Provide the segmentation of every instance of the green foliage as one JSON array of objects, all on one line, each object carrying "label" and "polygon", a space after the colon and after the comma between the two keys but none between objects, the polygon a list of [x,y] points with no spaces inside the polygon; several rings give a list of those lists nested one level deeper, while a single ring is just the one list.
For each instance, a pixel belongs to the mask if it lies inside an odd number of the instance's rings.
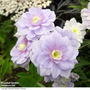
[{"label": "green foliage", "polygon": [[1,70],[1,74],[0,79],[1,77],[1,80],[4,75],[7,69],[8,65],[8,57],[6,61],[5,59],[4,65],[3,63]]},{"label": "green foliage", "polygon": [[31,62],[29,69],[29,71],[30,75],[34,77],[37,81],[41,81],[42,79],[42,77],[37,73],[37,69]]},{"label": "green foliage", "polygon": [[78,4],[76,5],[71,5],[68,7],[76,9],[80,11],[84,8],[87,8],[88,0],[78,0]]},{"label": "green foliage", "polygon": [[14,22],[6,18],[7,19],[3,20],[5,17],[4,17],[0,15],[0,63],[1,71],[0,69],[1,77],[2,79],[5,73],[12,73],[12,69],[14,68],[14,65],[12,61],[11,62],[10,50],[12,49],[16,42],[16,38],[13,36],[16,32],[16,27],[14,26]]},{"label": "green foliage", "polygon": [[77,73],[80,77],[79,82],[78,80],[75,84],[75,86],[79,87],[77,86],[81,87],[79,86],[85,86],[89,87],[90,85],[90,70],[89,72],[90,66],[90,39],[84,39],[84,41],[79,49],[79,53],[80,51],[78,58],[77,56],[78,64],[76,64],[74,70],[73,68],[73,72]]},{"label": "green foliage", "polygon": [[17,83],[18,81],[19,83],[19,85],[23,87],[43,87],[45,86],[40,83],[39,82],[44,78],[40,76],[37,72],[37,68],[31,63],[30,62],[29,71],[30,74],[29,74],[22,72],[18,73],[17,76],[22,78],[18,79]]},{"label": "green foliage", "polygon": [[17,74],[17,77],[22,77],[29,76],[29,74],[22,72],[21,72]]},{"label": "green foliage", "polygon": [[20,86],[25,87],[33,87],[37,85],[37,81],[31,76],[26,76],[22,77],[22,78],[18,80]]}]

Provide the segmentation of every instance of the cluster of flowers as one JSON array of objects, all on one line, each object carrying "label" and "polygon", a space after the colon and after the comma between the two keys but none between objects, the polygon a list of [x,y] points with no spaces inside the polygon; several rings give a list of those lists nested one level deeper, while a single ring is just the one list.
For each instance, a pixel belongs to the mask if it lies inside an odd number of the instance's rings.
[{"label": "cluster of flowers", "polygon": [[27,10],[29,10],[29,8],[34,7],[38,7],[45,8],[50,5],[51,1],[49,0],[0,0],[0,13],[1,15],[8,16],[9,14],[13,14],[14,12],[14,16],[10,19],[12,20],[16,21],[15,22],[19,20],[20,19],[22,14]]},{"label": "cluster of flowers", "polygon": [[12,57],[11,59],[15,65],[15,66],[19,65],[21,67],[27,69],[25,70],[29,70],[29,64],[30,60],[37,68],[37,71],[40,75],[45,77],[45,81],[49,81],[47,80],[54,81],[54,82],[52,86],[74,86],[73,82],[79,78],[79,77],[77,74],[73,73],[71,73],[71,71],[78,62],[77,62],[76,58],[78,55],[78,49],[83,41],[84,37],[84,36],[86,33],[85,31],[86,27],[85,25],[76,21],[73,17],[70,21],[66,21],[65,25],[62,29],[58,26],[55,27],[54,22],[56,18],[56,16],[54,12],[49,9],[44,9],[32,7],[27,12],[23,13],[21,19],[20,19],[16,22],[17,32],[15,35],[18,39],[17,43],[16,44],[11,51],[10,54]]}]

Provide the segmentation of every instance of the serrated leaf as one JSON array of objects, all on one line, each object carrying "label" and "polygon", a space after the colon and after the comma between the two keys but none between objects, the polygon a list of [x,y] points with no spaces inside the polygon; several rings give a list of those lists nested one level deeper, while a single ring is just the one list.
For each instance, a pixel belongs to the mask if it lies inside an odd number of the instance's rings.
[{"label": "serrated leaf", "polygon": [[1,77],[0,77],[1,79],[4,75],[6,71],[8,66],[8,62],[9,58],[8,57],[6,61],[5,59],[5,63],[2,65],[1,72]]},{"label": "serrated leaf", "polygon": [[18,77],[22,77],[29,76],[27,73],[21,72],[15,75]]},{"label": "serrated leaf", "polygon": [[22,78],[17,81],[18,83],[19,81],[19,85],[23,87],[35,87],[37,85],[37,81],[31,76],[26,76]]}]

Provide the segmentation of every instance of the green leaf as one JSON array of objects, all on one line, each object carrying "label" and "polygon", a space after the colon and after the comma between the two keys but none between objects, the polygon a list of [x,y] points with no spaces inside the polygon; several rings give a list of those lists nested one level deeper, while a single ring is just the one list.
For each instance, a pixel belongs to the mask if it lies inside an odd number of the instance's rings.
[{"label": "green leaf", "polygon": [[2,44],[5,42],[5,39],[0,36],[0,40]]},{"label": "green leaf", "polygon": [[82,46],[78,49],[84,48],[82,47],[90,46],[90,39],[85,39],[83,43],[82,42]]},{"label": "green leaf", "polygon": [[88,79],[85,74],[82,70],[80,66],[79,68],[75,68],[74,67],[73,72],[78,74],[80,77],[80,79],[85,80],[87,80]]},{"label": "green leaf", "polygon": [[19,81],[19,85],[23,87],[35,87],[37,85],[37,81],[31,76],[26,76],[22,78],[17,81],[18,83]]},{"label": "green leaf", "polygon": [[29,71],[30,75],[34,77],[38,82],[42,80],[44,78],[42,77],[37,73],[37,69],[33,64],[32,62],[29,66]]},{"label": "green leaf", "polygon": [[86,75],[90,80],[90,72],[89,70],[86,74]]},{"label": "green leaf", "polygon": [[35,66],[31,63],[30,62],[29,68],[29,72],[32,77],[33,75],[34,70],[33,72],[33,66]]},{"label": "green leaf", "polygon": [[0,65],[2,65],[6,62],[5,61],[4,59],[0,59]]},{"label": "green leaf", "polygon": [[1,79],[4,75],[6,71],[8,66],[8,62],[9,58],[8,58],[4,61],[6,62],[2,65],[1,72],[1,77],[0,77]]},{"label": "green leaf", "polygon": [[2,18],[2,15],[0,15],[0,22]]},{"label": "green leaf", "polygon": [[9,64],[7,68],[7,73],[12,73],[12,66]]},{"label": "green leaf", "polygon": [[79,57],[77,58],[78,62],[79,63],[75,65],[75,68],[84,66],[85,65],[90,65],[90,61],[86,60],[85,58],[81,56],[82,57]]},{"label": "green leaf", "polygon": [[18,77],[22,77],[29,76],[27,73],[21,72],[15,75]]}]

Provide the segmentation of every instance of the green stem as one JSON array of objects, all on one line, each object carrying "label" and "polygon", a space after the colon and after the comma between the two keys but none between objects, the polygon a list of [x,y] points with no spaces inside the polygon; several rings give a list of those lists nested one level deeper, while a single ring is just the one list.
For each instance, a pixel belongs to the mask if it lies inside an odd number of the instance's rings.
[{"label": "green stem", "polygon": [[89,66],[83,70],[83,72],[89,68],[90,66]]},{"label": "green stem", "polygon": [[89,42],[88,44],[86,44],[80,47],[79,50],[84,47],[90,44]]},{"label": "green stem", "polygon": [[90,82],[90,79],[87,79],[89,80],[78,82],[81,83]]},{"label": "green stem", "polygon": [[37,85],[41,87],[46,87],[44,85],[38,82],[37,81]]}]

